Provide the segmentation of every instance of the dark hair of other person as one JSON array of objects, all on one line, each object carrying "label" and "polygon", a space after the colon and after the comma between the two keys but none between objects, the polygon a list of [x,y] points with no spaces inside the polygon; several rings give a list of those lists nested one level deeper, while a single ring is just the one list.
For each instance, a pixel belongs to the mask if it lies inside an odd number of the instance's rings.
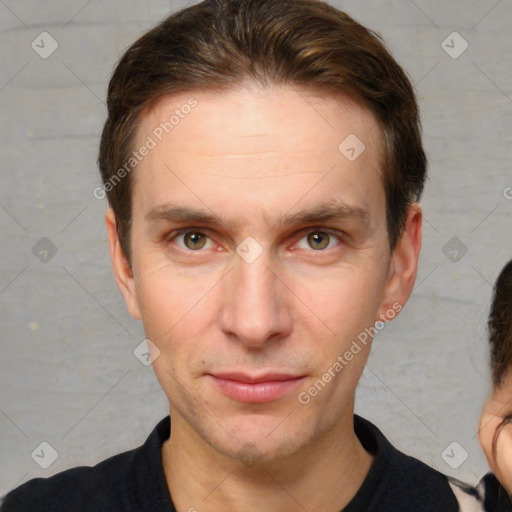
[{"label": "dark hair of other person", "polygon": [[[512,260],[505,265],[497,279],[494,286],[493,295],[488,322],[488,326],[489,342],[491,346],[491,363],[492,371],[493,385],[497,390],[502,385],[508,372],[512,372]],[[492,448],[494,458],[496,461],[497,453],[497,443],[498,437],[502,429],[508,424],[512,422],[512,416],[510,415],[503,419],[497,428],[494,434]]]},{"label": "dark hair of other person", "polygon": [[[379,36],[325,2],[317,0],[207,0],[173,14],[137,41],[121,58],[109,84],[107,99],[108,116],[102,134],[98,162],[104,186],[128,160],[134,150],[133,141],[140,116],[166,95],[197,90],[218,91],[232,90],[251,82],[265,86],[282,85],[301,87],[314,93],[349,98],[370,110],[376,118],[383,135],[383,144],[380,169],[386,196],[387,220],[389,244],[392,251],[402,233],[408,205],[420,199],[425,180],[427,164],[421,141],[421,128],[415,95],[410,81],[385,48]],[[134,176],[132,172],[113,187],[105,188],[109,203],[115,214],[118,234],[123,252],[130,263],[131,188]]]}]

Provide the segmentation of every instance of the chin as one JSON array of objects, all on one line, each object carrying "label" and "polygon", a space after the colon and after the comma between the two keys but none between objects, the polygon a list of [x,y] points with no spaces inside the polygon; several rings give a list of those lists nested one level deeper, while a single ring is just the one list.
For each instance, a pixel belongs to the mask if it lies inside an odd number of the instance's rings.
[{"label": "chin", "polygon": [[238,438],[228,443],[220,441],[212,443],[212,447],[221,454],[229,458],[241,461],[245,466],[250,467],[257,463],[261,464],[270,463],[286,458],[296,453],[302,448],[302,444],[300,440],[282,439],[273,441],[263,438]]},{"label": "chin", "polygon": [[274,416],[257,417],[257,415],[248,415],[243,418],[237,418],[228,424],[222,422],[225,430],[218,424],[214,426],[214,431],[199,433],[208,444],[218,452],[229,458],[240,460],[247,466],[251,466],[258,462],[269,462],[285,458],[301,450],[308,442],[305,436],[304,426],[299,430],[290,431],[290,427],[296,428],[296,425]]}]

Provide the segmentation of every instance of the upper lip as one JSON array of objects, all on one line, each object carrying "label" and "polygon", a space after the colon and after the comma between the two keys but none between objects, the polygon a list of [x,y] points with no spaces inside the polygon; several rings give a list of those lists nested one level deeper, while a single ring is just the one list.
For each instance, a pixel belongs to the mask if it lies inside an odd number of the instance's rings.
[{"label": "upper lip", "polygon": [[247,373],[239,372],[225,372],[221,373],[210,374],[217,378],[236,381],[244,383],[256,384],[258,383],[274,381],[281,381],[297,379],[303,377],[302,375],[298,375],[275,372],[268,372],[264,374],[258,375],[251,375]]}]

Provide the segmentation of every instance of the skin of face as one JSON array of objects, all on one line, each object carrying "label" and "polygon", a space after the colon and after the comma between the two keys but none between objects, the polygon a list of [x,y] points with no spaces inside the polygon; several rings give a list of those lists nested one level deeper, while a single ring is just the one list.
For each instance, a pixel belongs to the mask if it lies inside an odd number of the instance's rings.
[{"label": "skin of face", "polygon": [[[354,392],[370,351],[370,339],[339,372],[304,405],[297,400],[300,392],[307,392],[350,348],[357,336],[406,302],[414,285],[421,242],[421,210],[417,204],[409,205],[404,233],[393,253],[390,249],[386,221],[386,204],[381,172],[381,132],[371,112],[345,97],[318,96],[293,86],[263,87],[250,85],[233,90],[186,93],[165,97],[142,115],[134,147],[139,147],[192,96],[198,104],[136,165],[132,194],[131,267],[120,248],[113,211],[107,210],[106,220],[115,277],[132,316],[143,321],[146,335],[158,350],[152,366],[168,399],[172,421],[169,450],[163,452],[166,471],[179,459],[198,475],[212,465],[232,478],[251,467],[251,481],[263,485],[271,468],[280,481],[297,484],[314,473],[318,489],[339,485],[340,474],[347,471],[347,494],[354,494],[372,462],[353,433]],[[298,386],[282,398],[262,403],[243,403],[220,392],[210,374],[235,371],[257,376],[274,371],[303,377]],[[339,218],[290,224],[284,220],[322,207],[341,210]],[[193,209],[215,217],[216,224],[173,219],[170,208]],[[206,480],[197,492],[207,494],[222,478]],[[342,144],[350,136],[355,149],[365,148],[357,158]],[[248,236],[251,242],[249,262],[239,254]],[[168,478],[173,496],[181,490]]]},{"label": "skin of face", "polygon": [[509,371],[501,384],[493,389],[484,406],[481,416],[479,428],[479,440],[489,465],[493,472],[510,495],[512,497],[512,424],[508,424],[504,426],[497,437],[496,448],[496,458],[493,452],[493,441],[495,432],[502,421],[505,417],[512,415],[512,372]]}]

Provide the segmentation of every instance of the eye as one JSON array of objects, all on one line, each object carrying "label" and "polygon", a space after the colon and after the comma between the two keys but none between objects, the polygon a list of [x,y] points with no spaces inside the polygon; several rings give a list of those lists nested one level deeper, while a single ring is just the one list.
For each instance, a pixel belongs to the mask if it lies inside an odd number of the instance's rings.
[{"label": "eye", "polygon": [[[331,242],[335,241],[337,237],[331,234],[324,231],[310,231],[307,235],[300,240],[298,246],[302,249],[313,249],[316,251],[322,251],[328,248],[332,248]],[[308,246],[304,246],[303,240]],[[339,244],[339,238],[338,241]]]},{"label": "eye", "polygon": [[176,234],[171,240],[179,247],[185,250],[197,252],[205,248],[209,248],[211,246],[207,246],[208,242],[211,244],[212,242],[207,235],[198,231],[189,231]]}]

